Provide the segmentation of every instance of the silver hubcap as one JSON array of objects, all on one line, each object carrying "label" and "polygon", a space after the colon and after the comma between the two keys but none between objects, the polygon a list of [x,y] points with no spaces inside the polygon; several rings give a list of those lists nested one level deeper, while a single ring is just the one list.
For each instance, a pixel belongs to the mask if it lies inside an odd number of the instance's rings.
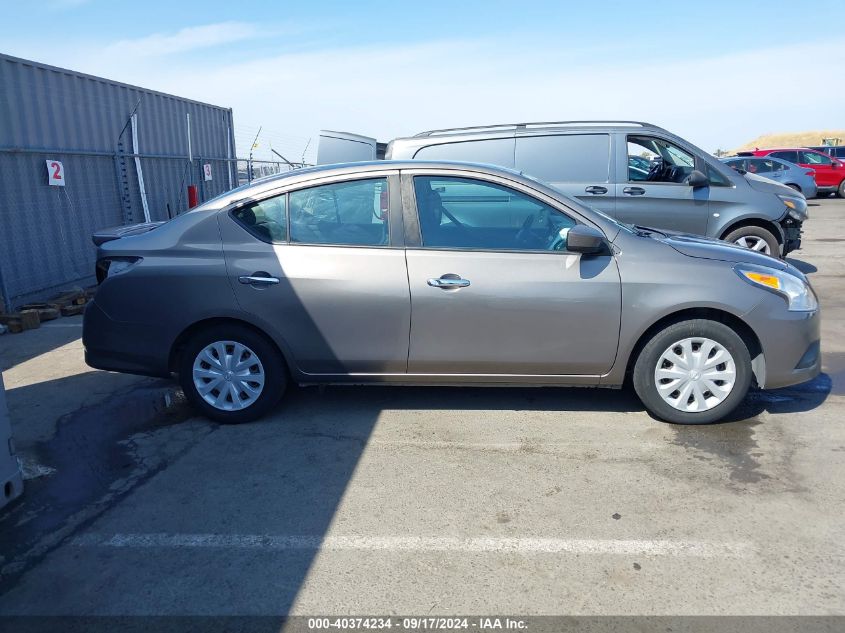
[{"label": "silver hubcap", "polygon": [[771,250],[768,243],[763,239],[756,236],[751,235],[738,238],[735,242],[736,244],[749,249],[769,255],[771,255]]},{"label": "silver hubcap", "polygon": [[699,412],[709,410],[721,403],[732,392],[736,379],[736,366],[731,354],[720,344],[710,339],[701,337],[693,337],[681,340],[671,345],[660,355],[654,374],[655,385],[659,394],[663,400],[674,408],[686,412]]},{"label": "silver hubcap", "polygon": [[253,404],[262,393],[265,382],[264,369],[259,358],[251,349],[240,343],[232,341],[217,341],[206,346],[196,357],[193,366],[192,374],[194,385],[201,397],[211,406],[224,411],[234,411],[243,409]]}]

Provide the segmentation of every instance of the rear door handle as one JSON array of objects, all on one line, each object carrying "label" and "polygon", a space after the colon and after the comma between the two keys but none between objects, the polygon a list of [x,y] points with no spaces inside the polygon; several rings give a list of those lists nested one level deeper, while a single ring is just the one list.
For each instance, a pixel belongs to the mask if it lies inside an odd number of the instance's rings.
[{"label": "rear door handle", "polygon": [[458,275],[450,274],[443,275],[439,278],[432,278],[427,280],[428,286],[439,288],[444,290],[457,289],[470,286],[470,281],[462,278]]},{"label": "rear door handle", "polygon": [[645,194],[645,189],[638,187],[625,187],[622,192],[629,195],[636,196]]},{"label": "rear door handle", "polygon": [[594,194],[598,194],[598,195],[607,193],[607,188],[602,186],[588,186],[584,189],[586,193]]},{"label": "rear door handle", "polygon": [[259,286],[268,285],[280,284],[280,279],[269,275],[269,273],[261,271],[245,276],[239,276],[238,280],[241,284]]}]

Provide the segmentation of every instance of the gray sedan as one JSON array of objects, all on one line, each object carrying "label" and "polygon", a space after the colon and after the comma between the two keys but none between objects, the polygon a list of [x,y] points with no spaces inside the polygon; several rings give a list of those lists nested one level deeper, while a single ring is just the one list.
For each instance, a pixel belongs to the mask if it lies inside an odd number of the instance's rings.
[{"label": "gray sedan", "polygon": [[86,311],[83,338],[87,362],[94,368],[159,376],[177,375],[188,398],[204,415],[222,422],[245,422],[262,416],[276,406],[288,382],[621,387],[629,378],[646,408],[657,418],[678,423],[709,423],[725,417],[742,401],[752,383],[767,389],[806,381],[820,373],[819,310],[815,294],[801,272],[784,262],[728,243],[620,223],[535,180],[505,169],[461,163],[410,161],[380,161],[299,170],[236,189],[166,223],[100,232],[97,271],[101,287]]},{"label": "gray sedan", "polygon": [[817,186],[814,176],[814,171],[787,161],[769,156],[763,157],[733,157],[721,159],[725,164],[742,173],[752,173],[784,184],[801,193],[807,198],[813,198],[817,196]]}]

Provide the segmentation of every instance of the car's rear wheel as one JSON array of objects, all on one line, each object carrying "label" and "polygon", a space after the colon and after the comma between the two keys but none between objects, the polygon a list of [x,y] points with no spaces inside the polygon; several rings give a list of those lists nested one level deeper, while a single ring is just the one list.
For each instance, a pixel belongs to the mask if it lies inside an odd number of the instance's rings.
[{"label": "car's rear wheel", "polygon": [[752,374],[750,354],[742,338],[727,325],[712,320],[696,319],[676,323],[655,334],[644,346],[635,363],[633,381],[636,392],[649,412],[665,421],[683,424],[703,424],[715,422],[730,414],[744,399],[750,386]]},{"label": "car's rear wheel", "polygon": [[723,238],[724,240],[774,257],[778,257],[780,253],[779,243],[775,235],[770,231],[762,227],[750,225],[741,227],[732,231]]},{"label": "car's rear wheel", "polygon": [[794,183],[787,183],[787,186],[800,193],[802,193],[801,187],[798,185]]},{"label": "car's rear wheel", "polygon": [[212,326],[197,333],[188,342],[181,355],[179,370],[180,382],[187,398],[206,417],[222,423],[244,423],[260,418],[272,409],[284,393],[287,377],[283,359],[274,345],[262,335],[246,327],[234,324]]}]

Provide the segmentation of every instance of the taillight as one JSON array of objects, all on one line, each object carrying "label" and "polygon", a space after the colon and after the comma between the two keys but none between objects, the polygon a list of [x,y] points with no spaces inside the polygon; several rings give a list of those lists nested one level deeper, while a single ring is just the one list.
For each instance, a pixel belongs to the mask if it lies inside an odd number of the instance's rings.
[{"label": "taillight", "polygon": [[124,272],[142,260],[142,258],[138,257],[125,256],[123,257],[108,257],[97,260],[95,269],[97,282],[101,284],[104,280],[108,278]]},{"label": "taillight", "polygon": [[817,174],[816,173],[814,170],[809,170],[804,173],[807,175],[813,177]]}]

